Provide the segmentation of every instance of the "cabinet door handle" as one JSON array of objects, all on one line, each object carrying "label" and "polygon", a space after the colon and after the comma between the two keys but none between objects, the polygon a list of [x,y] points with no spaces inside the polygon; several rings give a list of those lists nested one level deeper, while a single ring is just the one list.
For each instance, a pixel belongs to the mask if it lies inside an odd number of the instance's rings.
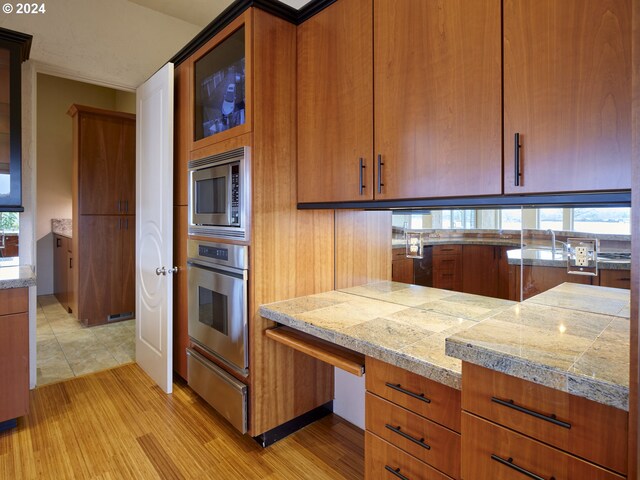
[{"label": "cabinet door handle", "polygon": [[[513,463],[513,458],[504,459],[492,453],[491,459],[500,463],[532,479],[537,480],[547,480],[545,478],[535,474]],[[548,479],[551,480],[556,480],[553,476]]]},{"label": "cabinet door handle", "polygon": [[520,186],[521,169],[520,166],[520,151],[521,147],[520,140],[520,134],[515,132],[514,151],[514,164],[515,170],[514,174],[515,178],[514,180],[515,186]]},{"label": "cabinet door handle", "polygon": [[365,167],[363,158],[359,158],[359,194],[363,196],[363,191],[366,187],[364,183],[364,171],[366,167]]},{"label": "cabinet door handle", "polygon": [[56,238],[56,247],[59,248],[61,247],[61,240],[60,238]]},{"label": "cabinet door handle", "polygon": [[128,200],[125,200],[125,213],[128,213]]},{"label": "cabinet door handle", "polygon": [[128,219],[129,218],[125,219],[125,229],[128,230]]},{"label": "cabinet door handle", "polygon": [[572,424],[558,420],[555,415],[548,416],[523,407],[515,404],[512,400],[504,400],[494,397],[492,397],[491,401],[500,405],[507,407],[534,417],[551,423],[558,426],[569,429],[570,429]]},{"label": "cabinet door handle", "polygon": [[410,480],[409,478],[405,476],[400,473],[400,468],[393,469],[393,468],[387,465],[385,465],[385,470],[386,470],[397,477],[402,480]]},{"label": "cabinet door handle", "polygon": [[431,403],[430,399],[426,397],[424,393],[417,394],[413,392],[407,390],[401,387],[401,384],[393,384],[386,382],[385,384],[386,386],[409,396],[425,402],[426,403]]},{"label": "cabinet door handle", "polygon": [[408,440],[428,450],[432,449],[429,445],[424,442],[425,438],[418,439],[402,431],[400,426],[395,427],[389,424],[385,424],[385,427],[390,430]]},{"label": "cabinet door handle", "polygon": [[382,188],[384,185],[384,183],[382,183],[382,167],[384,164],[384,162],[382,162],[382,155],[378,154],[377,158],[378,166],[378,193],[382,193]]},{"label": "cabinet door handle", "polygon": [[122,207],[122,201],[120,200],[119,199],[117,203],[118,213],[121,213]]},{"label": "cabinet door handle", "polygon": [[72,257],[70,257],[69,260],[69,269],[70,269],[74,268],[72,266]]}]

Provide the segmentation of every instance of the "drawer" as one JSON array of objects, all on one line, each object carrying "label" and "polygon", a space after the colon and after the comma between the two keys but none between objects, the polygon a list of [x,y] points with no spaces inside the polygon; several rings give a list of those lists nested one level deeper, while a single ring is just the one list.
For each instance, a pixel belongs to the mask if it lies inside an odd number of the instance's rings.
[{"label": "drawer", "polygon": [[392,402],[458,432],[460,431],[460,391],[433,381],[421,376],[371,357],[366,357],[366,389],[371,392]]},{"label": "drawer", "polygon": [[369,432],[365,432],[365,480],[450,480],[450,478],[433,468],[399,449]]},{"label": "drawer", "polygon": [[561,480],[620,480],[624,478],[607,470],[507,429],[463,411],[462,418],[462,478],[468,480],[481,479],[504,480],[534,478]]},{"label": "drawer", "polygon": [[5,315],[28,312],[29,305],[28,288],[11,288],[9,289],[0,289],[0,315]]},{"label": "drawer", "polygon": [[463,361],[462,390],[462,405],[463,409],[603,466],[624,474],[627,470],[627,446],[628,416],[627,412],[481,367]]},{"label": "drawer", "polygon": [[433,256],[448,255],[460,255],[462,252],[462,245],[435,245],[433,248]]},{"label": "drawer", "polygon": [[444,427],[370,393],[366,393],[366,429],[397,447],[454,478],[460,478],[460,435]]},{"label": "drawer", "polygon": [[225,418],[238,430],[242,433],[247,433],[247,386],[243,384],[220,368],[192,349],[187,349],[187,367],[188,385],[219,413]]},{"label": "drawer", "polygon": [[393,248],[392,251],[392,260],[398,260],[406,258],[406,249],[407,248],[404,247],[400,248]]}]

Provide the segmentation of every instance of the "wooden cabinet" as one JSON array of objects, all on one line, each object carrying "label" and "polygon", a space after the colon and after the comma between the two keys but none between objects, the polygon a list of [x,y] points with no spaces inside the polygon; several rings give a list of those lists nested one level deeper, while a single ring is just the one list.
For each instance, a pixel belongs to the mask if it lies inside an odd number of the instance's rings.
[{"label": "wooden cabinet", "polygon": [[77,273],[79,280],[77,294],[77,318],[88,326],[98,325],[122,318],[131,318],[135,309],[135,228],[132,218],[125,216],[92,216],[80,216],[79,229],[85,238],[91,238],[90,242],[79,242],[77,254]]},{"label": "wooden cabinet", "polygon": [[73,195],[73,237],[71,243],[73,255],[69,262],[73,285],[67,298],[70,308],[80,321],[90,326],[133,317],[135,306],[135,115],[98,109],[91,107],[72,105],[68,112],[73,117],[73,144],[74,152],[72,185]]},{"label": "wooden cabinet", "polygon": [[28,288],[15,288],[13,289],[0,289],[0,430],[14,426],[13,419],[28,414],[29,406],[29,295]]},{"label": "wooden cabinet", "polygon": [[462,291],[462,245],[437,245],[433,247],[433,287],[457,291]]},{"label": "wooden cabinet", "polygon": [[86,106],[72,105],[68,113],[74,118],[74,131],[76,142],[74,146],[74,156],[79,160],[74,164],[73,179],[73,188],[77,190],[78,214],[102,214],[106,215],[135,214],[135,115],[121,112],[108,111]]},{"label": "wooden cabinet", "polygon": [[405,248],[396,248],[392,250],[392,281],[396,282],[412,284],[414,283],[414,260],[411,258],[407,258],[405,254]]},{"label": "wooden cabinet", "polygon": [[173,278],[173,331],[174,335],[173,344],[173,368],[183,379],[187,380],[187,358],[186,349],[189,345],[188,326],[188,303],[187,261],[188,215],[187,206],[174,206],[174,234],[173,243],[174,247],[173,254],[174,266],[178,266],[178,271]]},{"label": "wooden cabinet", "polygon": [[565,268],[561,267],[557,267],[533,265],[524,265],[522,268],[522,278],[520,275],[520,266],[513,266],[514,270],[514,287],[516,292],[522,291],[522,300],[525,300],[550,289],[565,282],[584,284],[591,285],[598,285],[598,278],[592,276],[569,274]]},{"label": "wooden cabinet", "polygon": [[69,312],[71,311],[73,283],[72,282],[72,257],[71,246],[72,242],[70,238],[60,235],[54,234],[53,270],[54,282],[54,294],[63,308]]},{"label": "wooden cabinet", "polygon": [[373,173],[373,87],[372,2],[368,0],[342,0],[331,5],[299,26],[297,34],[298,126],[298,202],[310,202],[372,200],[374,196]]},{"label": "wooden cabinet", "polygon": [[365,479],[392,478],[393,474],[388,468],[409,478],[460,478],[460,425],[460,391],[367,356],[366,361],[366,387],[365,410],[366,420]]},{"label": "wooden cabinet", "polygon": [[4,258],[15,257],[19,255],[19,234],[7,234],[5,235],[0,235],[0,258]]},{"label": "wooden cabinet", "polygon": [[612,270],[606,269],[604,270],[599,270],[599,285],[605,287],[609,287],[626,289],[630,289],[630,284],[631,270]]},{"label": "wooden cabinet", "polygon": [[[507,0],[504,4],[504,192],[509,194],[627,189],[631,186],[631,2],[624,0],[563,0],[559,1]],[[519,186],[515,181],[515,133],[520,133],[520,171]]]},{"label": "wooden cabinet", "polygon": [[[623,474],[627,471],[627,445],[628,413],[624,411],[488,369],[463,362],[462,406],[463,410],[533,438],[576,456]],[[486,461],[474,458],[487,448],[497,448],[501,451],[492,452],[504,458],[518,459],[527,449],[519,449],[514,447],[519,440],[506,440],[492,444],[482,445],[490,435],[476,435],[480,429],[489,427],[467,427],[476,421],[469,418],[463,421],[463,478],[466,473],[476,472],[472,466],[477,462],[490,464],[490,458]],[[550,449],[546,454],[536,454],[519,465],[525,468],[529,465],[537,474],[547,478],[555,474],[557,478],[619,478],[613,477],[566,476],[567,467],[561,466],[559,472],[565,472],[565,477],[556,473],[553,458],[558,455]],[[560,465],[569,460],[557,459]],[[511,478],[505,475],[490,478]],[[528,465],[529,459],[535,463]],[[531,449],[539,448],[532,445]]]},{"label": "wooden cabinet", "polygon": [[372,11],[370,1],[338,1],[300,26],[298,37],[299,104],[298,109],[298,202],[310,202],[413,198],[501,194],[501,79],[500,0],[463,2],[375,0]]},{"label": "wooden cabinet", "polygon": [[391,199],[501,194],[501,41],[500,0],[449,1],[425,0],[417,2],[398,0],[374,0],[374,66],[375,154],[381,157],[376,163],[375,199]]},{"label": "wooden cabinet", "polygon": [[487,245],[464,245],[462,249],[462,291],[466,293],[475,294],[505,299],[509,299],[509,283],[507,247]]}]

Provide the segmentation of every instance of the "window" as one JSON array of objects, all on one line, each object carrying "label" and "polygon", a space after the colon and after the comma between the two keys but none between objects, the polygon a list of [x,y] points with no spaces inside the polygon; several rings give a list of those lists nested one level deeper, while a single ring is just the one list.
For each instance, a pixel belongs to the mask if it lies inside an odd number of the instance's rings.
[{"label": "window", "polygon": [[500,210],[500,225],[501,229],[506,230],[520,230],[522,226],[522,210],[519,208],[515,209],[506,209]]},{"label": "window", "polygon": [[19,217],[17,212],[0,212],[0,235],[7,233],[18,233],[19,229]]},{"label": "window", "polygon": [[630,208],[626,207],[620,207],[618,208],[575,208],[573,216],[573,226],[572,230],[579,232],[631,235]]},{"label": "window", "polygon": [[539,221],[538,228],[542,230],[551,229],[556,231],[560,231],[565,230],[563,222],[563,208],[544,208],[539,210]]}]

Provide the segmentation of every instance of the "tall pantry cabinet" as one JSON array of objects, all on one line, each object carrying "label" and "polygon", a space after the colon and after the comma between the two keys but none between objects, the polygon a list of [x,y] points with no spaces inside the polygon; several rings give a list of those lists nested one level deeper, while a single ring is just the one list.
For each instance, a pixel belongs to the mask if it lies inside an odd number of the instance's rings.
[{"label": "tall pantry cabinet", "polygon": [[76,105],[72,105],[68,112],[73,120],[73,240],[74,264],[72,270],[74,296],[71,307],[79,320],[88,326],[92,326],[133,317],[135,308],[135,115]]}]

